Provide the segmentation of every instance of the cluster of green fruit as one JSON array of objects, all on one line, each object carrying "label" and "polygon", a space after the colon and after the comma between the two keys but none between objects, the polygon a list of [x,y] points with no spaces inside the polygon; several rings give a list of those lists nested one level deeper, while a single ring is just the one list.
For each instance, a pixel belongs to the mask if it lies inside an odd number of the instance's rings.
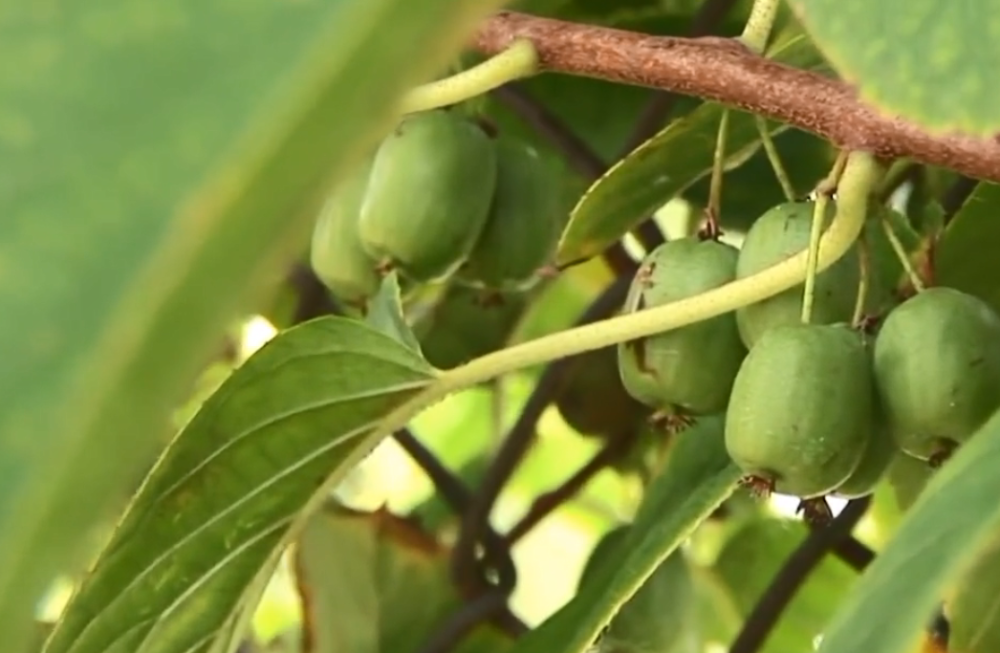
[{"label": "cluster of green fruit", "polygon": [[[807,499],[833,494],[849,498],[870,494],[898,451],[932,462],[969,438],[1000,405],[1000,318],[981,300],[950,288],[932,287],[890,307],[873,336],[857,322],[869,300],[884,303],[886,292],[858,293],[862,274],[858,244],[846,256],[816,276],[810,321],[802,322],[803,286],[701,322],[619,345],[618,364],[622,384],[629,394],[665,418],[685,420],[699,416],[725,413],[725,439],[728,453],[753,481],[770,490]],[[635,312],[691,297],[772,266],[809,245],[815,203],[806,201],[783,204],[770,210],[753,224],[739,250],[708,235],[697,235],[664,244],[648,254],[633,280],[624,311]]]},{"label": "cluster of green fruit", "polygon": [[554,250],[560,224],[549,171],[536,151],[521,141],[497,137],[495,131],[457,109],[437,109],[405,116],[390,135],[343,179],[329,196],[315,225],[310,253],[311,265],[319,278],[339,300],[362,308],[378,290],[384,275],[395,269],[406,287],[452,280],[469,287],[496,293],[532,287]]}]

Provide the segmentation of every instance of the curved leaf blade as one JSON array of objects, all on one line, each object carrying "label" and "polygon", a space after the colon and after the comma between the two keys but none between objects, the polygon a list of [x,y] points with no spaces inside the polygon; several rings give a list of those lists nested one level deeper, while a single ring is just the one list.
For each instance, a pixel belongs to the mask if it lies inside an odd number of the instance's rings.
[{"label": "curved leaf blade", "polygon": [[721,416],[703,417],[693,426],[678,436],[666,466],[649,488],[622,548],[628,552],[616,566],[604,566],[571,601],[537,628],[516,642],[512,653],[584,653],[618,610],[642,585],[656,569],[711,512],[727,498],[736,487],[742,473],[731,461],[725,449]]},{"label": "curved leaf blade", "polygon": [[357,320],[330,316],[311,321],[278,335],[228,378],[171,445],[138,494],[96,566],[66,610],[44,652],[49,653],[97,653],[102,651],[180,653],[208,644],[240,607],[244,594],[274,554],[293,521],[330,475],[344,475],[358,454],[367,452],[374,443],[365,437],[385,414],[427,386],[436,376],[427,363],[405,345]]},{"label": "curved leaf blade", "polygon": [[1000,493],[1000,475],[994,473],[1000,463],[1000,415],[999,411],[937,472],[909,510],[893,538],[860,578],[849,601],[840,608],[825,632],[817,653],[852,653],[858,651],[878,651],[882,653],[907,653],[914,649],[949,582],[957,578],[970,562],[970,555],[982,548],[1000,525],[1000,504],[995,500]]},{"label": "curved leaf blade", "polygon": [[0,72],[0,93],[4,98],[0,159],[7,179],[0,189],[0,258],[4,272],[0,288],[0,359],[0,533],[0,604],[7,650],[20,651],[30,635],[32,606],[54,574],[79,561],[87,538],[78,537],[126,488],[139,465],[149,464],[169,424],[169,416],[230,319],[265,290],[305,239],[318,192],[391,122],[397,98],[455,50],[471,25],[500,1],[432,0],[415,5],[403,0],[270,1],[184,0],[168,3],[92,0],[49,11],[30,2],[13,4],[0,13],[7,65]]},{"label": "curved leaf blade", "polygon": [[[711,173],[718,128],[725,106],[706,102],[685,116],[673,121],[659,133],[634,150],[591,185],[574,209],[560,239],[556,259],[556,265],[566,266],[597,255],[698,180]],[[752,114],[730,109],[727,137],[726,169],[739,166],[751,157],[762,144]],[[802,68],[817,69],[824,64],[807,37],[800,34],[778,42],[769,56],[777,61]],[[768,122],[772,137],[788,129],[784,124]]]},{"label": "curved leaf blade", "polygon": [[995,13],[995,4],[988,0],[942,3],[934,0],[792,0],[792,6],[831,64],[848,80],[858,85],[861,97],[891,114],[903,116],[939,133],[956,130],[983,137],[990,136],[1000,128],[1000,122],[995,109],[1000,100],[1000,90],[990,82],[1000,64],[1000,50],[982,45],[995,42],[1000,31],[1000,20]]},{"label": "curved leaf blade", "polygon": [[1000,185],[984,182],[980,182],[937,239],[933,257],[935,282],[972,294],[989,303],[995,311],[1000,312],[1000,286],[995,282],[996,266],[995,252],[1000,245],[1000,226],[996,217],[1000,207]]}]

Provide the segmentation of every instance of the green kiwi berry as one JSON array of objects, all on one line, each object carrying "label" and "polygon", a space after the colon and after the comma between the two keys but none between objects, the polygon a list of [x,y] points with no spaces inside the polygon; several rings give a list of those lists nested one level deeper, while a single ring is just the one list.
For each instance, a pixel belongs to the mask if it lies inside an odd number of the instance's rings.
[{"label": "green kiwi berry", "polygon": [[361,213],[359,232],[365,250],[383,269],[394,268],[415,281],[432,282],[448,277],[465,261],[486,223],[496,183],[497,154],[493,140],[477,123],[457,112],[436,109],[406,116],[378,148]]},{"label": "green kiwi berry", "polygon": [[528,297],[518,292],[505,293],[497,297],[498,301],[485,302],[480,291],[452,282],[430,310],[416,320],[413,329],[419,340],[424,357],[438,369],[451,369],[504,347],[516,328],[528,305]]},{"label": "green kiwi berry", "polygon": [[649,411],[644,405],[634,399],[624,388],[618,373],[616,347],[611,346],[581,353],[569,362],[564,384],[556,396],[555,404],[560,414],[567,424],[582,435],[609,438],[619,437],[633,432],[648,415]]},{"label": "green kiwi berry", "polygon": [[[797,254],[809,246],[815,203],[811,201],[785,203],[774,207],[757,219],[748,231],[741,247],[735,276],[740,279],[749,277]],[[849,321],[852,317],[856,301],[860,275],[857,247],[852,247],[842,258],[816,276],[810,322],[814,324],[829,324]],[[801,321],[804,283],[761,301],[742,307],[736,311],[736,320],[743,341],[748,348],[752,347],[766,331],[777,326],[795,324]],[[831,201],[825,216],[828,223],[836,209]]]},{"label": "green kiwi berry", "polygon": [[[676,409],[697,416],[722,411],[728,402],[730,390],[747,350],[741,342],[733,312],[729,312],[700,322],[618,345],[618,364],[623,385],[633,397],[655,409],[670,412]],[[665,243],[648,254],[635,276],[625,304],[625,312],[636,312],[694,296],[728,283],[734,279],[738,250],[727,244],[694,236]]]},{"label": "green kiwi berry", "polygon": [[1000,317],[983,301],[969,294],[947,287],[933,287],[915,295],[892,310],[881,324],[874,346],[874,370],[878,391],[890,427],[899,447],[910,455],[925,459],[965,441],[990,417],[1000,404]]},{"label": "green kiwi berry", "polygon": [[807,499],[825,495],[843,484],[858,467],[866,446],[866,440],[875,427],[874,388],[868,353],[861,333],[845,325],[797,324],[774,327],[765,332],[750,351],[736,378],[726,415],[725,436],[726,448],[732,458],[748,475],[770,482],[777,492]]},{"label": "green kiwi berry", "polygon": [[553,255],[559,233],[558,197],[555,183],[551,173],[536,150],[519,141],[500,138],[497,142],[497,180],[489,215],[485,225],[466,261],[455,275],[457,280],[478,287],[494,290],[525,290],[541,279],[538,273]]},{"label": "green kiwi berry", "polygon": [[335,187],[326,200],[315,223],[310,250],[310,264],[318,278],[337,298],[352,305],[363,306],[367,300],[378,292],[381,278],[376,269],[376,262],[365,252],[358,234],[360,211],[367,189],[373,158],[369,156],[349,172]]}]

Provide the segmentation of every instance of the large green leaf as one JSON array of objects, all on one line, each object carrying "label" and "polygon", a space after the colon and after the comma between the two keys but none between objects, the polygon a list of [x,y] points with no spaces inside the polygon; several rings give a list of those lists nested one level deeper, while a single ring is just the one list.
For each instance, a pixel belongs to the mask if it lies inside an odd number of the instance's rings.
[{"label": "large green leaf", "polygon": [[842,605],[829,625],[817,653],[855,653],[859,651],[877,651],[881,653],[910,653],[948,585],[959,576],[1000,525],[1000,475],[995,473],[1000,461],[1000,415],[999,411],[935,474],[910,509],[893,538],[864,573],[848,601]]},{"label": "large green leaf", "polygon": [[[296,567],[311,653],[416,653],[462,605],[462,599],[450,579],[448,551],[414,525],[383,510],[372,513],[360,513],[332,506],[310,518],[296,545]],[[488,624],[476,628],[453,649],[457,653],[488,653],[510,649],[510,639]]]},{"label": "large green leaf", "polygon": [[[712,170],[717,133],[724,107],[715,103],[705,103],[687,115],[672,122],[658,134],[625,157],[589,188],[575,208],[561,237],[556,264],[565,265],[597,255],[673,198]],[[730,109],[727,139],[726,167],[731,169],[747,161],[760,146],[760,139],[753,115]],[[769,55],[776,60],[800,68],[815,69],[824,64],[807,37],[796,35],[780,41]],[[768,122],[769,133],[776,135],[788,129],[784,124]]]},{"label": "large green leaf", "polygon": [[181,653],[209,651],[221,627],[231,636],[236,614],[252,608],[252,595],[265,579],[281,544],[305,505],[330,475],[340,476],[375,444],[364,436],[390,410],[419,392],[435,377],[431,367],[409,347],[357,320],[327,316],[293,328],[274,338],[228,378],[171,445],[135,499],[96,566],[67,609],[45,651],[49,653]]},{"label": "large green leaf", "polygon": [[1000,221],[996,218],[1000,209],[1000,185],[983,182],[978,184],[973,192],[940,236],[934,256],[935,277],[937,282],[977,296],[990,304],[996,311],[1000,312],[1000,284],[996,283],[997,271],[996,251],[1000,244]]},{"label": "large green leaf", "polygon": [[7,651],[21,651],[35,601],[53,575],[81,558],[81,532],[150,460],[168,427],[169,413],[238,309],[256,299],[305,241],[318,193],[391,123],[395,103],[408,86],[430,76],[458,46],[474,23],[500,1],[432,0],[416,4],[402,0],[272,1],[188,0],[153,2],[90,1],[56,6],[27,2],[8,4],[0,14],[4,45],[0,162],[6,178],[0,196],[0,303],[3,371],[0,381],[0,605]]},{"label": "large green leaf", "polygon": [[700,418],[697,424],[679,435],[667,465],[650,486],[622,548],[628,552],[617,565],[602,568],[578,595],[540,626],[519,640],[513,650],[517,653],[584,653],[623,603],[631,597],[654,571],[715,508],[730,495],[742,473],[730,460],[725,449],[721,416]]},{"label": "large green leaf", "polygon": [[1000,50],[992,46],[1000,29],[1000,16],[991,0],[966,0],[962,2],[943,2],[928,0],[791,0],[802,21],[833,66],[848,80],[859,85],[861,97],[881,107],[885,112],[917,121],[938,132],[960,130],[975,135],[990,136],[1000,128],[996,107],[1000,100],[1000,91],[991,81],[1000,63]]},{"label": "large green leaf", "polygon": [[[808,534],[799,520],[762,518],[749,521],[730,536],[716,563],[717,573],[730,589],[744,617],[750,614],[786,560]],[[848,595],[856,579],[855,571],[833,556],[824,559],[809,575],[783,613],[780,621],[771,632],[761,649],[762,653],[784,653],[788,651],[807,651],[811,649],[814,638],[818,635],[843,598]]]}]

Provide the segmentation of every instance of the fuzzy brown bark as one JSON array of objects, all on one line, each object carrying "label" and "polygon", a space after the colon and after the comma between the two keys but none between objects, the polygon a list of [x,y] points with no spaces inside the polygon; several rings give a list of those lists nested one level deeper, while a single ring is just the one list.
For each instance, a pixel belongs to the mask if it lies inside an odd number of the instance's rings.
[{"label": "fuzzy brown bark", "polygon": [[691,38],[654,36],[610,28],[549,19],[506,10],[488,18],[473,37],[473,47],[487,55],[497,54],[518,38],[529,38],[537,48],[543,70],[665,90],[719,102],[777,120],[824,137],[841,148],[868,151],[885,158],[908,157],[923,163],[947,167],[974,178],[1000,182],[1000,138],[977,138],[960,135],[932,133],[916,124],[883,113],[859,99],[854,88],[845,82],[764,59],[733,39],[714,37]]}]

